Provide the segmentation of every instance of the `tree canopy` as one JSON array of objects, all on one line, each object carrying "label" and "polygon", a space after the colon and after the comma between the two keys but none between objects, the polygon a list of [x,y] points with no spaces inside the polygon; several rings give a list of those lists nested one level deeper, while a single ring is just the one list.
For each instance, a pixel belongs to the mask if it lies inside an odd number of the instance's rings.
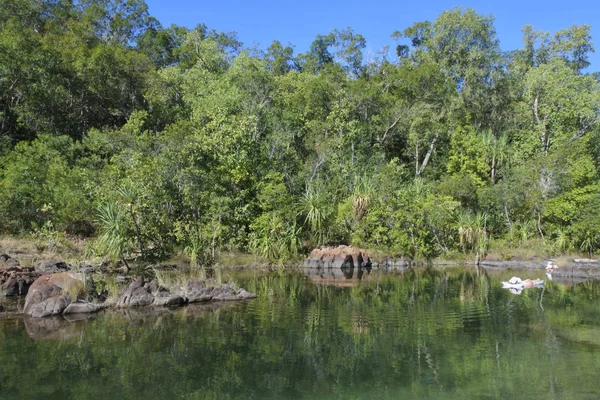
[{"label": "tree canopy", "polygon": [[[548,252],[580,251],[594,253],[600,245],[600,221],[595,210],[600,201],[600,129],[600,85],[597,74],[590,73],[589,55],[594,51],[589,25],[574,26],[552,33],[523,27],[523,47],[502,52],[491,17],[463,7],[444,11],[434,22],[422,21],[391,34],[397,52],[366,60],[366,39],[350,27],[317,36],[306,53],[295,54],[293,45],[275,41],[265,50],[245,47],[233,32],[219,32],[200,23],[193,29],[177,26],[164,27],[150,15],[144,0],[0,0],[0,232],[7,234],[33,233],[43,229],[98,238],[97,253],[120,258],[132,253],[160,257],[180,248],[211,250],[242,248],[275,259],[290,258],[316,245],[348,243],[416,259],[460,252],[481,252],[496,244],[523,245],[523,240],[538,240]],[[108,235],[119,236],[116,242],[99,240]]]}]

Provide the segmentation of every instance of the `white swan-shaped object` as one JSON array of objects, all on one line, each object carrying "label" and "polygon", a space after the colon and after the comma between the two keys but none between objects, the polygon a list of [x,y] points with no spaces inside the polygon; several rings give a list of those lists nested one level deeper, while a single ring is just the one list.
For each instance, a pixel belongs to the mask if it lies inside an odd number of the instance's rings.
[{"label": "white swan-shaped object", "polygon": [[544,285],[544,281],[540,279],[534,279],[536,280],[529,279],[523,280],[518,277],[512,277],[507,281],[502,281],[503,288],[508,288],[521,289],[535,287],[539,287]]}]

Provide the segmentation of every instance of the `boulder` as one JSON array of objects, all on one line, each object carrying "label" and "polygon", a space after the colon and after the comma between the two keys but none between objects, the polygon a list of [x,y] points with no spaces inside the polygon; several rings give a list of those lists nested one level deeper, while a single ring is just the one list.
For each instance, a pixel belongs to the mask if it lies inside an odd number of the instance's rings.
[{"label": "boulder", "polygon": [[151,305],[154,301],[154,296],[149,288],[151,282],[146,282],[141,278],[133,281],[126,290],[117,303],[117,307],[133,307]]},{"label": "boulder", "polygon": [[193,278],[188,281],[186,285],[186,296],[189,303],[193,303],[206,302],[211,301],[212,297],[211,293],[214,287],[211,282],[208,286],[206,281],[199,279],[195,279]]},{"label": "boulder", "polygon": [[26,295],[30,287],[37,278],[41,275],[32,267],[5,266],[0,268],[0,283],[6,296],[13,296]]},{"label": "boulder", "polygon": [[119,307],[132,307],[149,305],[162,306],[178,306],[190,303],[195,303],[213,301],[226,301],[250,299],[255,298],[256,295],[229,284],[217,285],[215,281],[210,280],[190,279],[186,284],[185,291],[185,296],[181,291],[178,293],[173,293],[168,289],[159,285],[154,281],[145,281],[142,279],[138,279],[131,283],[116,305]]},{"label": "boulder", "polygon": [[9,267],[19,266],[20,264],[18,260],[12,257],[7,254],[0,254],[0,266],[4,266]]},{"label": "boulder", "polygon": [[225,284],[218,286],[212,282],[206,282],[199,279],[190,279],[187,283],[187,298],[189,303],[205,302],[210,301],[229,301],[250,299],[258,297],[254,294],[246,291],[245,289],[239,288],[229,284]]},{"label": "boulder", "polygon": [[369,254],[363,249],[343,245],[335,247],[325,247],[313,249],[309,256],[305,260],[305,265],[310,267],[329,268],[338,268],[347,269],[371,267],[372,265]]},{"label": "boulder", "polygon": [[61,260],[48,260],[44,261],[41,261],[35,264],[34,266],[37,271],[41,273],[52,274],[69,271],[71,269],[69,265],[65,262]]},{"label": "boulder", "polygon": [[169,293],[168,295],[158,296],[155,297],[153,304],[157,306],[178,306],[183,305],[187,303],[187,299],[185,297],[178,295],[172,295]]},{"label": "boulder", "polygon": [[51,316],[61,315],[63,312],[71,302],[71,296],[67,294],[58,294],[62,292],[59,287],[54,286],[52,289],[53,291],[57,288],[59,289],[54,292],[54,296],[48,298],[35,304],[31,305],[26,313],[34,318],[41,318]]},{"label": "boulder", "polygon": [[[84,293],[84,277],[79,274],[71,273],[59,273],[55,274],[41,275],[31,286],[25,300],[24,313],[35,318],[39,318],[57,315],[63,315],[68,308],[68,313],[83,312],[94,312],[98,311],[103,307],[96,305],[85,306],[82,304],[89,304],[78,301],[78,296]],[[78,304],[73,306],[69,309],[69,306],[73,303]]]}]

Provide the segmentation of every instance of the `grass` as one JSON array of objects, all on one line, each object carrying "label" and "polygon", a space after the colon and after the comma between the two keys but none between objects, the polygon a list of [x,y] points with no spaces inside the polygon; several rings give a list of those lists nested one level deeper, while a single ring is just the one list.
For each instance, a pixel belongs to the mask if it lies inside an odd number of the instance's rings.
[{"label": "grass", "polygon": [[65,237],[60,240],[60,245],[45,246],[41,243],[45,240],[39,237],[35,238],[30,236],[14,237],[5,236],[0,238],[0,253],[6,253],[18,259],[21,265],[29,265],[42,260],[57,259],[61,259],[76,264],[86,259],[86,241],[81,239]]},{"label": "grass", "polygon": [[107,275],[102,275],[101,279],[96,282],[96,288],[102,290],[107,289],[107,297],[104,303],[110,306],[115,305],[122,296],[125,290],[129,283],[121,283],[117,282],[115,276]]},{"label": "grass", "polygon": [[538,237],[519,242],[518,244],[514,244],[507,240],[492,240],[488,252],[488,258],[505,261],[518,259],[516,260],[552,259],[559,263],[570,261],[577,258],[589,258],[588,254],[581,252],[558,252],[554,243],[550,240],[545,241]]},{"label": "grass", "polygon": [[263,266],[269,264],[268,260],[260,256],[254,254],[237,251],[230,251],[226,252],[219,252],[216,257],[216,265],[226,267],[239,265],[250,266]]}]

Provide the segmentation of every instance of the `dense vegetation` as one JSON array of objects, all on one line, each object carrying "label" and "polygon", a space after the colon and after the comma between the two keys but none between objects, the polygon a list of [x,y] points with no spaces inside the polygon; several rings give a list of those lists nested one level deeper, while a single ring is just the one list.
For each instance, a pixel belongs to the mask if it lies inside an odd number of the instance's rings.
[{"label": "dense vegetation", "polygon": [[116,259],[128,256],[161,257],[180,247],[198,262],[209,261],[219,249],[244,249],[275,259],[291,257],[313,246],[328,243],[349,243],[409,257],[428,258],[460,252],[485,251],[491,244],[517,246],[534,239],[548,252],[582,251],[592,253],[600,246],[600,157],[600,86],[597,74],[590,74],[588,56],[593,50],[589,26],[573,26],[553,34],[523,28],[523,49],[501,52],[491,16],[480,15],[470,9],[451,9],[432,22],[419,22],[391,36],[397,47],[366,60],[364,37],[348,28],[316,37],[307,53],[298,54],[275,40],[266,51],[244,47],[232,33],[217,32],[202,25],[192,29],[176,26],[165,28],[149,15],[144,0],[0,0],[0,232],[7,234],[62,234],[95,237],[93,251]]}]

